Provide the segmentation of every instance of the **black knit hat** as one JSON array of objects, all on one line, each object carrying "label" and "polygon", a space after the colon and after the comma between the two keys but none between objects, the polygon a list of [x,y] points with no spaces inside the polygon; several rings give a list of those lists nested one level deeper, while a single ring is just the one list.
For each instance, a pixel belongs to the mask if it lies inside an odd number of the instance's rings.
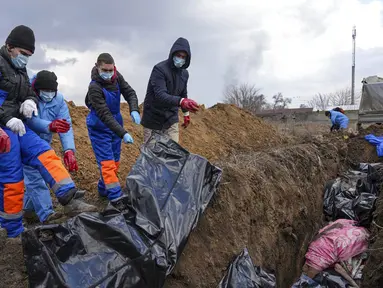
[{"label": "black knit hat", "polygon": [[35,49],[35,38],[34,33],[32,29],[28,27],[23,25],[19,25],[12,30],[7,38],[5,43],[14,47],[22,48],[34,53]]},{"label": "black knit hat", "polygon": [[57,77],[54,72],[52,72],[45,70],[41,70],[43,71],[38,72],[36,76],[36,78],[34,82],[34,89],[37,90],[48,90],[57,91],[58,86]]}]

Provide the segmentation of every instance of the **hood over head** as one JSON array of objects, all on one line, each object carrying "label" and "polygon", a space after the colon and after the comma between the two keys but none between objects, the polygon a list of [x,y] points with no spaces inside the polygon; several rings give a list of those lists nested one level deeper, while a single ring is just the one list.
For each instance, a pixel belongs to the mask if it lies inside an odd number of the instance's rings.
[{"label": "hood over head", "polygon": [[171,48],[169,55],[168,60],[172,67],[175,67],[173,61],[173,56],[175,52],[180,51],[185,51],[187,54],[188,55],[186,59],[185,64],[180,68],[182,69],[186,69],[190,66],[191,58],[191,51],[189,43],[187,39],[181,37],[177,39]]}]

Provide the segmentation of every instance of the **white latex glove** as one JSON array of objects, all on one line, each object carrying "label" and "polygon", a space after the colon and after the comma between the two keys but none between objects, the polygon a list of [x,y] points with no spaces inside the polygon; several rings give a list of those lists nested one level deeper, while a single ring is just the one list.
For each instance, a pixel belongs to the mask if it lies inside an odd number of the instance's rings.
[{"label": "white latex glove", "polygon": [[21,105],[20,109],[20,113],[21,113],[27,118],[32,118],[34,112],[35,117],[36,116],[38,116],[38,110],[36,104],[33,100],[27,99],[29,100],[25,100]]},{"label": "white latex glove", "polygon": [[20,136],[24,136],[22,135],[26,134],[26,130],[24,124],[20,119],[16,118],[12,118],[6,123],[6,127],[8,127],[12,132],[20,134],[18,135]]}]

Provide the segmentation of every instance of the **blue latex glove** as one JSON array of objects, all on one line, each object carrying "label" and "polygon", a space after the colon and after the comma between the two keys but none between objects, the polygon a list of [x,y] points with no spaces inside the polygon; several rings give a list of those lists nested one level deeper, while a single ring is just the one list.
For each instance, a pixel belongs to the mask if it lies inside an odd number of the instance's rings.
[{"label": "blue latex glove", "polygon": [[132,121],[136,124],[140,124],[141,118],[140,119],[140,114],[136,111],[132,111],[131,114]]},{"label": "blue latex glove", "polygon": [[133,139],[129,133],[126,133],[123,138],[124,143],[127,144],[132,144],[134,142]]}]

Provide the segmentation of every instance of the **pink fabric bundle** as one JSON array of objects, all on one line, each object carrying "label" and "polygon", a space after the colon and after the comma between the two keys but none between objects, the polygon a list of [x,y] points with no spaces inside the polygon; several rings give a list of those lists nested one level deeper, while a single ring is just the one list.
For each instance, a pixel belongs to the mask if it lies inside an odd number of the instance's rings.
[{"label": "pink fabric bundle", "polygon": [[319,271],[327,269],[340,261],[344,261],[353,257],[366,251],[368,247],[369,232],[365,228],[356,226],[357,222],[353,220],[340,219],[321,229],[318,234],[310,245],[306,254],[306,264],[311,267]]}]

